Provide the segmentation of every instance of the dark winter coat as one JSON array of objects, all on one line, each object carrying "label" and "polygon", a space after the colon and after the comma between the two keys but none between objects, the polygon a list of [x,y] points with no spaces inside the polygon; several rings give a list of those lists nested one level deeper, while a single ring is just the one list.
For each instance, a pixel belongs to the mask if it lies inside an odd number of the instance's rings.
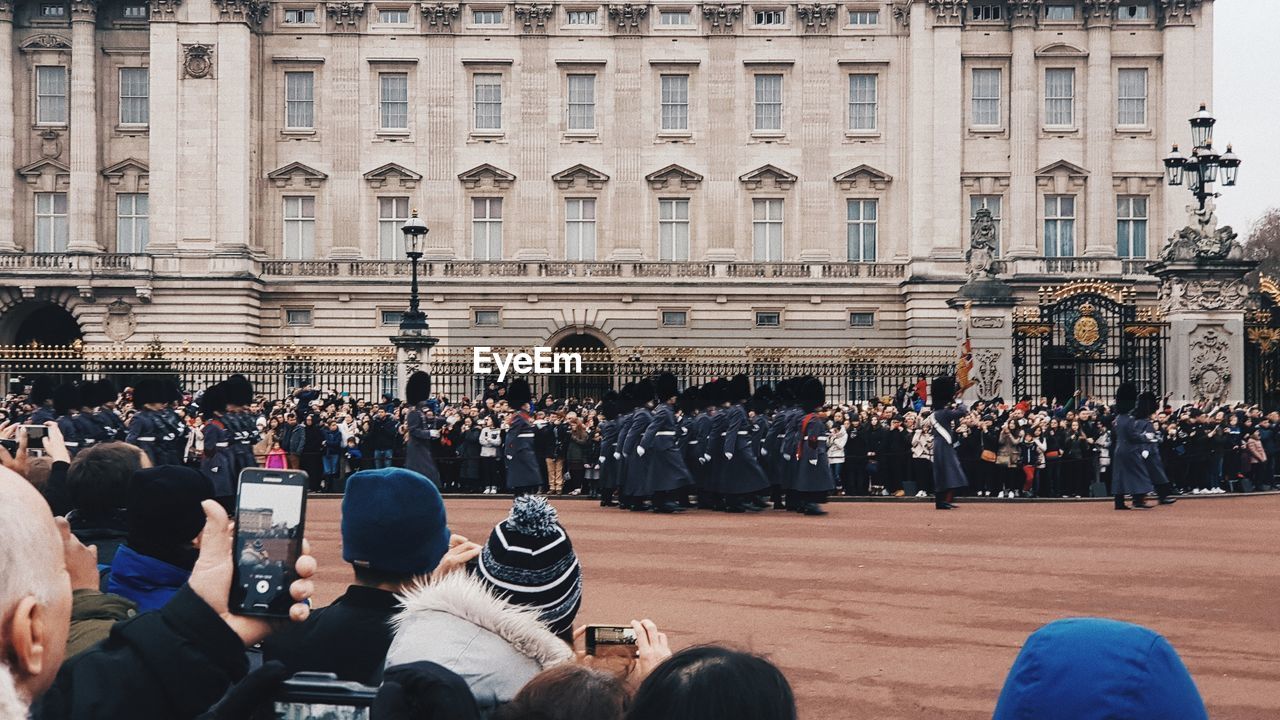
[{"label": "dark winter coat", "polygon": [[[1117,416],[1114,427],[1115,445],[1111,460],[1112,493],[1117,495],[1142,494],[1153,492],[1153,483],[1149,470],[1149,459],[1154,458],[1159,462],[1159,443],[1149,420],[1139,420],[1126,413]],[[1142,457],[1145,451],[1149,457]]]},{"label": "dark winter coat", "polygon": [[329,606],[313,611],[306,622],[292,626],[268,639],[263,645],[264,661],[279,660],[293,673],[306,671],[334,673],[342,680],[377,686],[380,682],[387,652],[394,634],[390,622],[400,605],[394,592],[354,585]]},{"label": "dark winter coat", "polygon": [[947,407],[933,413],[933,438],[934,442],[933,473],[935,491],[942,492],[962,488],[968,485],[968,481],[960,464],[956,446],[956,424],[958,420],[968,414],[968,409],[963,403],[955,406]]},{"label": "dark winter coat", "polygon": [[513,490],[539,487],[543,482],[534,448],[535,430],[527,414],[521,411],[513,418],[504,443],[504,455],[506,463],[506,479],[507,487]]},{"label": "dark winter coat", "polygon": [[428,419],[424,414],[422,404],[409,412],[406,423],[408,430],[405,459],[405,467],[426,477],[438,486],[440,482],[440,475],[431,452],[432,433],[439,434],[439,424],[434,418]]},{"label": "dark winter coat", "polygon": [[674,410],[669,404],[661,403],[654,411],[639,446],[646,450],[644,458],[647,465],[647,477],[645,483],[645,496],[655,493],[672,491],[690,485],[691,478],[682,454],[678,428]]}]

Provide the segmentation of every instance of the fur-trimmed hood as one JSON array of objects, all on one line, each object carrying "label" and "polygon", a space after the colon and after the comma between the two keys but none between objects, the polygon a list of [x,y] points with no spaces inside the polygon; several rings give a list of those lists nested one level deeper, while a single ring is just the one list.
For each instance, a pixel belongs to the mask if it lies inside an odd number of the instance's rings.
[{"label": "fur-trimmed hood", "polygon": [[420,585],[401,596],[403,609],[393,620],[395,635],[387,654],[387,667],[423,660],[437,663],[455,672],[467,681],[483,713],[487,714],[500,705],[510,701],[525,683],[544,669],[570,661],[575,657],[572,649],[547,629],[534,611],[515,606],[495,596],[481,579],[462,572],[454,572],[435,583]]},{"label": "fur-trimmed hood", "polygon": [[19,695],[9,667],[0,661],[0,718],[19,720],[28,717],[28,708]]}]

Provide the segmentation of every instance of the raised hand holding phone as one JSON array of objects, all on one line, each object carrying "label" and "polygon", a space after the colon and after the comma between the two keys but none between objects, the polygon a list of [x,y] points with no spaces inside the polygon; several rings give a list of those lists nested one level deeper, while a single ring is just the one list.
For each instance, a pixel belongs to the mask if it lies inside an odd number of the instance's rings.
[{"label": "raised hand holding phone", "polygon": [[295,567],[303,553],[302,547],[305,519],[307,475],[301,471],[246,467],[240,474],[233,551],[235,576],[228,600],[230,611],[237,614],[281,619],[290,617],[292,603],[288,588],[298,576]]}]

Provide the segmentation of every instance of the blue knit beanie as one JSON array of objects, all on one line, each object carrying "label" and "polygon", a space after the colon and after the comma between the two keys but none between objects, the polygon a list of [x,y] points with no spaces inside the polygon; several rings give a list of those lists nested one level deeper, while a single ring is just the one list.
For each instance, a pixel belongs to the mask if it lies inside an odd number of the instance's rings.
[{"label": "blue knit beanie", "polygon": [[421,474],[400,467],[358,471],[348,478],[342,506],[341,528],[344,560],[358,567],[391,573],[424,575],[433,572],[449,548],[450,533],[443,499],[434,484]]}]

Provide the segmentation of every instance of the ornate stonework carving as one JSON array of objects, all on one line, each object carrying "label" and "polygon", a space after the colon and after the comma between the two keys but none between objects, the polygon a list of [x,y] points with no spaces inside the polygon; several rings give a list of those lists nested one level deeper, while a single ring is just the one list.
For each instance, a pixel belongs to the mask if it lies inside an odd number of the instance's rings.
[{"label": "ornate stonework carving", "polygon": [[1232,375],[1230,359],[1230,344],[1221,328],[1217,327],[1204,328],[1190,343],[1190,383],[1193,395],[1193,401],[1209,405],[1216,405],[1227,400]]},{"label": "ornate stonework carving", "polygon": [[269,11],[269,4],[264,0],[214,0],[219,9],[221,19],[225,21],[242,22],[252,25],[259,25]]},{"label": "ornate stonework carving", "polygon": [[194,43],[195,44],[183,44],[183,69],[184,77],[199,79],[212,77],[214,64],[213,57],[214,45]]},{"label": "ornate stonework carving", "polygon": [[971,317],[970,322],[971,327],[978,329],[999,329],[1005,327],[1006,321],[1004,317],[998,316],[986,316],[981,315]]},{"label": "ornate stonework carving", "polygon": [[742,16],[743,8],[741,4],[718,3],[705,3],[702,7],[703,18],[708,21],[711,34],[733,34],[736,25]]},{"label": "ornate stonework carving", "polygon": [[934,25],[939,26],[951,26],[958,27],[963,24],[965,10],[968,0],[928,0],[929,7],[935,11]]},{"label": "ornate stonework carving", "polygon": [[1243,310],[1248,302],[1249,288],[1243,278],[1223,279],[1185,279],[1172,277],[1162,284],[1159,293],[1160,309],[1166,313],[1176,310]]},{"label": "ornate stonework carving", "polygon": [[131,305],[122,299],[118,298],[107,306],[104,324],[104,333],[107,337],[116,342],[123,342],[134,334],[137,324],[137,319]]},{"label": "ornate stonework carving", "polygon": [[1162,261],[1205,261],[1212,262],[1240,260],[1244,258],[1244,247],[1236,241],[1238,234],[1229,226],[1218,227],[1215,208],[1211,204],[1202,210],[1194,205],[1188,206],[1189,224],[1181,230],[1177,234],[1164,249],[1161,256]]},{"label": "ornate stonework carving", "polygon": [[1161,20],[1167,25],[1193,25],[1195,20],[1195,13],[1201,6],[1203,0],[1158,0],[1158,6],[1157,11]]},{"label": "ornate stonework carving", "polygon": [[424,2],[419,5],[428,32],[447,32],[453,30],[453,22],[459,18],[461,13],[460,4],[455,2]]},{"label": "ornate stonework carving", "polygon": [[63,145],[60,134],[56,129],[48,128],[39,134],[41,143],[40,148],[41,158],[56,158],[61,156],[63,149]]},{"label": "ornate stonework carving", "polygon": [[360,22],[364,14],[365,6],[363,2],[344,1],[326,3],[326,14],[338,28],[352,29]]},{"label": "ornate stonework carving", "polygon": [[71,4],[71,17],[73,22],[78,21],[96,21],[98,0],[72,0]]},{"label": "ornate stonework carving", "polygon": [[1084,16],[1086,23],[1086,27],[1110,27],[1114,18],[1115,10],[1120,0],[1085,0],[1083,7]]},{"label": "ornate stonework carving", "polygon": [[644,177],[653,190],[673,189],[690,190],[697,188],[704,178],[702,175],[676,164],[671,164]]},{"label": "ornate stonework carving", "polygon": [[614,22],[620,34],[637,35],[641,32],[641,23],[648,13],[648,7],[642,4],[626,3],[609,5],[607,9],[608,15]]},{"label": "ornate stonework carving", "polygon": [[994,279],[996,275],[995,260],[997,249],[997,229],[991,210],[987,208],[979,208],[971,225],[971,244],[965,255],[967,275],[971,281]]},{"label": "ornate stonework carving", "polygon": [[976,373],[975,383],[979,399],[990,400],[999,396],[1003,382],[1000,373],[1001,350],[987,349],[984,350],[975,350],[973,354]]},{"label": "ornate stonework carving", "polygon": [[20,44],[20,49],[27,52],[45,50],[68,50],[72,47],[69,39],[63,36],[50,33],[41,33],[29,37]]},{"label": "ornate stonework carving", "polygon": [[171,20],[182,0],[150,0],[150,20],[154,21],[159,20]]},{"label": "ornate stonework carving", "polygon": [[811,33],[825,32],[833,26],[832,22],[838,13],[836,4],[818,3],[802,4],[797,7],[797,16],[804,25],[806,32]]},{"label": "ornate stonework carving", "polygon": [[0,0],[0,21],[12,22],[13,18],[13,14],[14,4],[13,0]]},{"label": "ornate stonework carving", "polygon": [[526,4],[517,4],[514,9],[514,16],[521,22],[523,31],[528,34],[540,34],[545,33],[546,25],[554,15],[554,6],[547,4],[528,3]]},{"label": "ornate stonework carving", "polygon": [[1015,28],[1021,27],[1034,28],[1037,24],[1042,12],[1043,0],[1009,0],[1009,10],[1011,26]]}]

